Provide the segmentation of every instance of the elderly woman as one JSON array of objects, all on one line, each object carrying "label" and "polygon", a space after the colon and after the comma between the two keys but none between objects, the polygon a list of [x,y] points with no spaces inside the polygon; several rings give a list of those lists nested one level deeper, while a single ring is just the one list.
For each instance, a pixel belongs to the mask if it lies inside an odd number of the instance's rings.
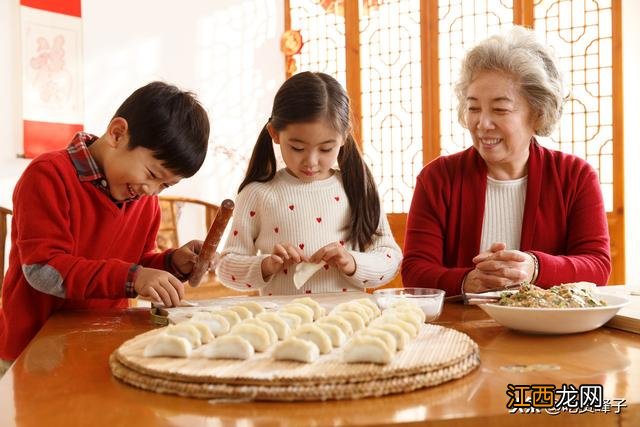
[{"label": "elderly woman", "polygon": [[419,174],[407,222],[402,275],[404,286],[435,287],[445,290],[448,295],[487,290],[528,282],[544,288],[563,283],[586,281],[606,285],[610,271],[609,237],[602,196],[596,172],[588,163],[578,157],[542,147],[534,135],[548,136],[561,115],[562,95],[561,77],[554,58],[547,47],[539,42],[532,31],[517,27],[504,35],[491,37],[470,50],[463,60],[461,76],[456,88],[459,121],[470,133],[474,145],[461,152],[433,160]]}]

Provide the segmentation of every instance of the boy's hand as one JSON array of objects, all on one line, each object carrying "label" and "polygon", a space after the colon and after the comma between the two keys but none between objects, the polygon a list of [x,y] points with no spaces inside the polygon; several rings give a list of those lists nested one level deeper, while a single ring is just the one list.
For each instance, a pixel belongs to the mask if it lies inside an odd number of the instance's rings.
[{"label": "boy's hand", "polygon": [[281,243],[275,245],[270,256],[264,259],[261,264],[261,268],[263,280],[267,280],[274,274],[280,271],[286,265],[296,264],[305,261],[307,263],[308,259],[300,248],[289,243]]},{"label": "boy's hand", "polygon": [[174,268],[187,277],[191,273],[202,247],[203,242],[199,240],[192,240],[173,252],[171,261]]},{"label": "boy's hand", "polygon": [[356,265],[354,257],[347,251],[343,245],[338,242],[333,242],[321,248],[315,253],[312,256],[310,262],[314,263],[318,263],[322,261],[337,268],[345,274],[345,275],[350,276],[354,274],[356,269]]},{"label": "boy's hand", "polygon": [[170,273],[162,270],[141,267],[138,271],[133,286],[138,295],[144,297],[148,298],[155,302],[161,302],[168,307],[179,305],[180,300],[184,298],[184,286],[177,278]]}]

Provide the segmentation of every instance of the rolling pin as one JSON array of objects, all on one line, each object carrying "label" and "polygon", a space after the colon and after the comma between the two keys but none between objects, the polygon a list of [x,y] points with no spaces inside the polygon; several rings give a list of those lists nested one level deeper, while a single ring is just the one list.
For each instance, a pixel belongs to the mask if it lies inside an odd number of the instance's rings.
[{"label": "rolling pin", "polygon": [[205,273],[208,269],[211,261],[214,257],[222,235],[231,216],[234,208],[234,202],[229,199],[225,199],[221,204],[219,209],[210,227],[202,247],[195,264],[189,277],[189,285],[196,288],[200,283]]}]

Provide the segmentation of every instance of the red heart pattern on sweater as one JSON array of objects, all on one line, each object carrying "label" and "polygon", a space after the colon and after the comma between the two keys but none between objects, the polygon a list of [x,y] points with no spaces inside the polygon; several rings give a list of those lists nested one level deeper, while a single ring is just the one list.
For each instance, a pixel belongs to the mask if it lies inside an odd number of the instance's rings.
[{"label": "red heart pattern on sweater", "polygon": [[232,281],[236,281],[236,278],[233,274],[231,277]]},{"label": "red heart pattern on sweater", "polygon": [[322,219],[321,217],[316,217],[316,221],[319,223],[321,223]]},{"label": "red heart pattern on sweater", "polygon": [[295,207],[293,204],[288,206],[291,211],[293,211]]},{"label": "red heart pattern on sweater", "polygon": [[287,274],[288,273],[288,269],[284,268],[283,270],[284,274]]},{"label": "red heart pattern on sweater", "polygon": [[250,213],[249,213],[251,217],[254,217],[256,213],[255,211],[250,211]]},{"label": "red heart pattern on sweater", "polygon": [[338,200],[339,202],[340,198],[339,196],[335,196],[334,198],[337,202]]},{"label": "red heart pattern on sweater", "polygon": [[329,265],[328,264],[324,264],[324,266],[323,266],[325,270],[328,270],[329,269]]},{"label": "red heart pattern on sweater", "polygon": [[277,227],[275,227],[274,230],[275,233],[279,233],[279,228]]},{"label": "red heart pattern on sweater", "polygon": [[237,236],[238,234],[238,230],[234,230],[233,233],[234,236]]},{"label": "red heart pattern on sweater", "polygon": [[300,243],[299,246],[300,249],[303,250],[305,245],[303,244],[305,243]]}]

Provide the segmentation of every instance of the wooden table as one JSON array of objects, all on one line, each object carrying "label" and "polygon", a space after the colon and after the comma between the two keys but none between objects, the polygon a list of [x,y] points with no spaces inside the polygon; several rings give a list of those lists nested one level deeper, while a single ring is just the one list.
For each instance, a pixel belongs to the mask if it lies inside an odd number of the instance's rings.
[{"label": "wooden table", "polygon": [[[482,362],[480,368],[464,378],[435,387],[411,393],[352,401],[307,402],[289,403],[254,402],[239,403],[211,402],[143,391],[123,384],[111,376],[107,362],[109,354],[124,341],[153,327],[147,310],[84,312],[80,311],[60,313],[52,317],[13,366],[0,381],[0,426],[36,426],[103,425],[239,426],[380,425],[483,425],[490,426],[513,425],[640,426],[640,335],[606,328],[582,334],[559,336],[535,336],[512,332],[491,321],[478,307],[447,304],[438,323],[465,332],[480,345]],[[626,398],[627,407],[619,414],[509,414],[507,407],[507,385],[553,384],[559,387],[564,383],[578,387],[583,384],[602,384],[606,399]],[[514,365],[527,365],[522,373]],[[526,371],[537,365],[541,370]]]}]

